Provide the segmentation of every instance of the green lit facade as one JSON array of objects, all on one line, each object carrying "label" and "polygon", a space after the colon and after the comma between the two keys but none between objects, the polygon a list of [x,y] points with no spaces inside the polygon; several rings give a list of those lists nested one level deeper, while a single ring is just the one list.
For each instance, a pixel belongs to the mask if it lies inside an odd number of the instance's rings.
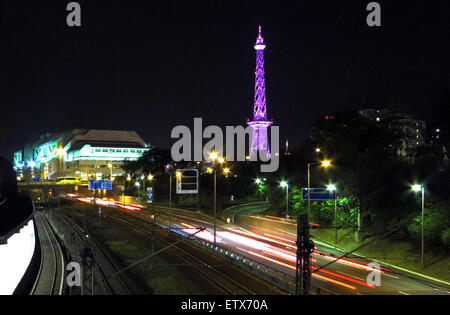
[{"label": "green lit facade", "polygon": [[20,150],[14,153],[14,167],[20,180],[28,181],[32,180],[39,181],[51,180],[57,177],[68,176],[80,177],[83,181],[92,178],[108,178],[125,175],[121,167],[124,161],[136,161],[150,148],[134,131],[100,130],[80,130],[76,129],[60,135],[44,135],[40,141],[25,146]]}]

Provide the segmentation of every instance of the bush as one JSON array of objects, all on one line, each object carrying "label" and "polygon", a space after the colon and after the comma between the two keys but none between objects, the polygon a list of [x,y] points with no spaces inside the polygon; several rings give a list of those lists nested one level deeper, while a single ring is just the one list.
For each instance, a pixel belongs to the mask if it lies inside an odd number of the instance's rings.
[{"label": "bush", "polygon": [[442,232],[441,237],[442,242],[447,249],[449,249],[450,247],[450,228],[447,228]]},{"label": "bush", "polygon": [[[448,244],[448,233],[449,227],[448,208],[448,204],[432,204],[424,210],[424,236],[425,240],[434,244],[439,245],[444,244]],[[412,222],[409,224],[407,229],[410,237],[417,240],[421,238],[422,224],[422,215],[420,214],[412,218]]]}]

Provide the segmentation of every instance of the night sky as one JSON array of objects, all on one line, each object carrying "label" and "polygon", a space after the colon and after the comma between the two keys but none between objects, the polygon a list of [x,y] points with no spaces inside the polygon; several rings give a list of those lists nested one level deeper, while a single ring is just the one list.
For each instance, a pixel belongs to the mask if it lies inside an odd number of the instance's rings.
[{"label": "night sky", "polygon": [[334,110],[375,106],[391,100],[401,100],[409,103],[412,109],[423,109],[445,97],[450,90],[450,1],[379,1],[382,9],[382,27],[372,29],[366,25],[366,5],[371,1],[230,1],[180,1],[79,1],[82,9],[82,28],[71,28],[66,25],[66,5],[71,1],[24,1],[0,0],[0,154],[12,160],[12,153],[26,143],[37,140],[41,134],[82,128],[135,130],[149,143],[167,148],[171,147],[170,131],[177,124],[192,125],[194,117],[203,117],[205,124],[228,125],[245,125],[246,118],[252,116],[255,60],[254,44],[259,24],[266,42],[265,63],[268,115],[281,127],[281,144],[288,137],[291,145],[299,144],[304,139],[313,120]]}]

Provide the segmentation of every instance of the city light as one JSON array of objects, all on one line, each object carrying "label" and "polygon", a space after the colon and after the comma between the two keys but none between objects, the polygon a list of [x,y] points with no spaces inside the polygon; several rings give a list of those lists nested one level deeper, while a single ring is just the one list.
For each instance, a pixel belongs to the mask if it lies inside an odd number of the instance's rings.
[{"label": "city light", "polygon": [[327,185],[327,190],[331,191],[335,191],[336,190],[336,186],[334,184],[331,184]]},{"label": "city light", "polygon": [[221,164],[225,162],[225,160],[222,156],[222,158],[219,158],[218,162]]},{"label": "city light", "polygon": [[259,183],[260,185],[262,181],[261,180],[261,179],[257,178],[255,181],[255,183],[259,185]]},{"label": "city light", "polygon": [[223,173],[227,175],[228,174],[230,173],[230,169],[228,168],[224,168],[223,171]]},{"label": "city light", "polygon": [[181,176],[182,178],[182,173],[179,171],[176,172],[176,177],[180,178]]},{"label": "city light", "polygon": [[422,190],[422,186],[417,184],[416,184],[412,186],[411,189],[416,192],[418,192]]},{"label": "city light", "polygon": [[332,164],[331,163],[329,160],[325,160],[321,162],[321,165],[324,167],[328,167]]},{"label": "city light", "polygon": [[214,151],[209,154],[209,155],[212,161],[213,159],[213,162],[216,158],[217,160],[218,154]]},{"label": "city light", "polygon": [[148,180],[151,181],[152,180],[154,176],[151,174],[148,175]]},{"label": "city light", "polygon": [[316,152],[318,153],[322,150],[320,148],[316,148],[315,151]]},{"label": "city light", "polygon": [[280,186],[285,188],[286,186],[287,188],[288,184],[286,181],[281,181],[280,184]]}]

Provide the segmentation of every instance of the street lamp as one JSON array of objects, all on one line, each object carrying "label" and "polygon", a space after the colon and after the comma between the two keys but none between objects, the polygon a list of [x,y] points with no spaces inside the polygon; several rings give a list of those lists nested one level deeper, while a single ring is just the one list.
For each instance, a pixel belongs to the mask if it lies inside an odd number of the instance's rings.
[{"label": "street lamp", "polygon": [[331,166],[331,162],[328,160],[324,160],[320,162],[322,163],[308,163],[307,166],[307,178],[308,183],[307,195],[308,211],[308,215],[309,221],[311,217],[310,208],[310,166],[313,165],[320,165],[325,168]]},{"label": "street lamp", "polygon": [[289,186],[287,182],[288,181],[281,181],[280,184],[281,187],[285,188],[286,194],[286,214],[288,217],[288,186]]},{"label": "street lamp", "polygon": [[334,184],[330,184],[328,185],[327,186],[327,190],[336,192],[335,193],[335,201],[334,205],[335,219],[335,244],[337,247],[337,188]]},{"label": "street lamp", "polygon": [[[217,174],[215,162],[217,158],[220,164],[223,164],[226,160],[222,157],[219,158],[217,152],[213,151],[209,153],[209,155],[213,163],[213,167],[212,168],[208,168],[207,171],[209,173],[213,172],[214,176],[214,246],[216,246],[216,239],[217,221],[216,219],[217,201],[216,193],[217,189]],[[224,172],[226,175],[229,171],[229,169],[224,169]]]},{"label": "street lamp", "polygon": [[425,194],[424,186],[415,184],[410,188],[415,192],[420,192],[421,190],[421,200],[422,208],[421,212],[422,217],[421,238],[421,259],[422,269],[424,265],[424,192]]}]

